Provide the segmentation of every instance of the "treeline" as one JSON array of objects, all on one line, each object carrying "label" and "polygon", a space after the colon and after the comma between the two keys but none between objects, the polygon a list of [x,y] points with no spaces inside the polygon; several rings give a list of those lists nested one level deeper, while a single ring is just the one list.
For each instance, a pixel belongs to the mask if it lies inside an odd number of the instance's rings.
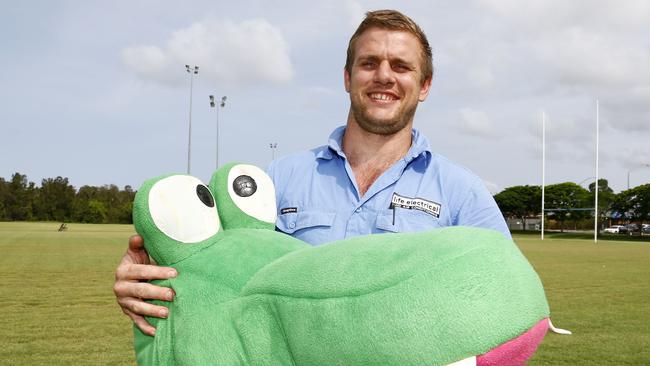
[{"label": "treeline", "polygon": [[[577,184],[569,182],[545,186],[544,198],[547,219],[556,221],[562,230],[567,222],[575,222],[588,219],[593,220],[593,213],[595,193],[595,181],[586,189]],[[607,179],[599,179],[598,190],[598,208],[599,222],[610,220],[639,223],[646,223],[650,221],[650,184],[641,185],[621,192],[617,194],[609,187]],[[541,204],[541,186],[531,186],[527,185],[507,188],[494,196],[496,202],[505,217],[521,219],[525,223],[527,218],[539,217],[542,209]]]},{"label": "treeline", "polygon": [[8,181],[0,177],[0,221],[46,221],[96,223],[132,223],[132,204],[135,194],[131,187],[127,185],[122,191],[116,185],[105,185],[100,187],[90,186],[82,186],[78,190],[69,183],[68,178],[59,177],[43,179],[39,188],[34,182],[29,182],[26,175],[15,173]]}]

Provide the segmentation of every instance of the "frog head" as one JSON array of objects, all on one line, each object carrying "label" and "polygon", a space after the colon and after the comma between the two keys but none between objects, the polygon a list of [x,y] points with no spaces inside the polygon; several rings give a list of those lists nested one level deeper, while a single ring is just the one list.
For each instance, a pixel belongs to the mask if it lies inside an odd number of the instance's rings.
[{"label": "frog head", "polygon": [[210,187],[216,196],[217,205],[220,209],[222,222],[224,229],[246,228],[253,229],[265,229],[274,230],[276,218],[276,204],[274,186],[269,176],[256,166],[245,164],[229,163],[214,173],[210,182]]},{"label": "frog head", "polygon": [[147,180],[135,196],[133,211],[133,218],[136,231],[144,238],[145,246],[150,256],[160,265],[170,265],[183,260],[213,243],[223,230],[213,194],[208,187],[197,178],[186,175],[166,175]]},{"label": "frog head", "polygon": [[224,235],[224,230],[237,229],[262,229],[273,230],[275,226],[276,210],[274,186],[267,174],[259,168],[252,165],[232,163],[223,167],[213,174],[210,184],[206,185],[197,178],[187,175],[170,175],[160,176],[146,181],[136,195],[133,211],[134,223],[137,232],[144,238],[145,246],[150,256],[160,265],[171,265],[187,258],[220,240]]}]

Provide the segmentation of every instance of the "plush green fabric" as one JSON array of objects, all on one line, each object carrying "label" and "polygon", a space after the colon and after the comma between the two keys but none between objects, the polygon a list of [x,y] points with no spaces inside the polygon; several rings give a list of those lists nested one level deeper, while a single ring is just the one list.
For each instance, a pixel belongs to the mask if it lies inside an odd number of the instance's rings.
[{"label": "plush green fabric", "polygon": [[148,192],[162,177],[147,181],[137,194],[134,205],[134,221],[137,232],[144,237],[147,250],[155,260],[178,269],[178,278],[152,282],[173,288],[177,295],[172,303],[156,302],[170,307],[168,319],[148,319],[157,328],[156,337],[146,336],[135,327],[135,348],[139,365],[443,365],[485,352],[523,333],[550,313],[539,278],[512,241],[495,231],[475,228],[453,227],[421,233],[374,235],[354,238],[318,247],[312,247],[292,237],[275,232],[239,210],[226,191],[227,175],[233,164],[216,172],[210,184],[223,227],[217,234],[196,243],[184,243],[171,239],[157,227],[148,210]]},{"label": "plush green fabric", "polygon": [[229,163],[213,174],[210,184],[210,187],[215,194],[215,198],[217,202],[217,206],[221,212],[228,213],[221,216],[222,224],[225,230],[237,228],[258,229],[267,229],[274,230],[275,224],[261,221],[248,215],[239,209],[229,194],[226,193],[226,188],[229,184],[227,171],[228,172],[238,163]]}]

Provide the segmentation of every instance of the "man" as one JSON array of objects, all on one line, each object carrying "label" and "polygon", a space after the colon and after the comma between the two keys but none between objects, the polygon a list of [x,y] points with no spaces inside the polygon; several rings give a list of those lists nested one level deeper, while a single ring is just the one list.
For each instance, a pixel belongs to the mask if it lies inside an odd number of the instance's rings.
[{"label": "man", "polygon": [[[412,128],[417,104],[427,99],[433,73],[431,50],[425,35],[411,19],[396,11],[383,10],[368,13],[350,40],[344,72],[345,89],[350,95],[351,102],[346,126],[336,129],[330,137],[329,145],[277,160],[270,165],[269,172],[275,184],[278,207],[278,229],[314,245],[358,235],[386,232],[412,232],[453,225],[477,226],[494,229],[510,236],[502,215],[480,179],[467,170],[432,152],[426,139]],[[138,281],[176,277],[174,268],[151,266],[140,236],[130,238],[129,247],[116,272],[115,294],[122,309],[144,333],[154,335],[155,329],[144,320],[143,315],[167,317],[167,308],[146,303],[142,299],[173,300],[173,290]]]}]

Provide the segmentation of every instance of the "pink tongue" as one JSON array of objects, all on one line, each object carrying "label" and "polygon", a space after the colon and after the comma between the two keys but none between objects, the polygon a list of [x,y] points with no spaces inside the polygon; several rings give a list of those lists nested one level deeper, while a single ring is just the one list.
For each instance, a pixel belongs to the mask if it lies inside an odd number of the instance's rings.
[{"label": "pink tongue", "polygon": [[524,365],[533,354],[544,337],[549,327],[548,317],[539,322],[533,327],[516,338],[504,343],[488,352],[477,357],[477,366],[507,366]]}]

